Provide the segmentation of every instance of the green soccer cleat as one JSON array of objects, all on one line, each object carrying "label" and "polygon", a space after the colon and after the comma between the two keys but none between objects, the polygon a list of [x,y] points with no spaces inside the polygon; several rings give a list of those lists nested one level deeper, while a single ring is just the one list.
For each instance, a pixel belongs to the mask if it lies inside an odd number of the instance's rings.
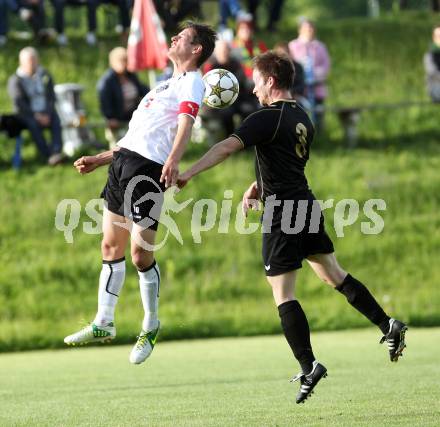
[{"label": "green soccer cleat", "polygon": [[116,337],[116,329],[114,326],[113,322],[111,322],[105,326],[97,326],[96,324],[92,323],[86,326],[79,331],[75,333],[64,338],[64,344],[75,346],[76,345],[82,345],[93,342],[109,342]]},{"label": "green soccer cleat", "polygon": [[135,364],[139,364],[143,362],[150,356],[152,352],[157,339],[158,334],[160,326],[160,322],[159,321],[157,328],[151,331],[147,332],[142,330],[140,334],[136,343],[131,351],[129,359],[131,363]]}]

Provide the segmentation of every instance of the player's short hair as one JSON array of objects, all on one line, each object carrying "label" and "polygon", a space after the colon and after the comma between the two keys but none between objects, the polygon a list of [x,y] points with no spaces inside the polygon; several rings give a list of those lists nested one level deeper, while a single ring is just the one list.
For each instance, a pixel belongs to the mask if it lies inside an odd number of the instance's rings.
[{"label": "player's short hair", "polygon": [[199,57],[197,62],[197,66],[200,67],[212,54],[215,47],[215,43],[217,38],[216,32],[208,25],[188,21],[183,25],[183,29],[189,28],[193,30],[194,35],[193,44],[200,44],[202,47],[202,51]]},{"label": "player's short hair", "polygon": [[274,52],[275,51],[268,51],[258,55],[253,59],[253,67],[258,70],[266,82],[269,77],[274,77],[276,85],[278,89],[291,89],[295,75],[295,69],[292,60],[287,55]]}]

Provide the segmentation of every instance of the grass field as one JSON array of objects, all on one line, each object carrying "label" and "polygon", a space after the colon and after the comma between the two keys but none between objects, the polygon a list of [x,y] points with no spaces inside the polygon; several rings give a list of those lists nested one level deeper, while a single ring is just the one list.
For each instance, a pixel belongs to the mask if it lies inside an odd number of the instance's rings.
[{"label": "grass field", "polygon": [[316,333],[312,336],[316,356],[327,366],[329,374],[318,386],[314,395],[303,405],[296,405],[294,399],[299,385],[287,381],[298,369],[282,336],[217,339],[159,343],[150,359],[144,365],[134,366],[128,363],[129,346],[111,346],[52,351],[0,354],[0,425],[7,427],[80,426],[312,426],[419,426],[439,426],[440,370],[437,358],[440,329],[431,329],[411,329],[407,335],[408,347],[403,358],[396,364],[389,362],[386,348],[378,344],[380,332],[370,329],[355,331]]}]

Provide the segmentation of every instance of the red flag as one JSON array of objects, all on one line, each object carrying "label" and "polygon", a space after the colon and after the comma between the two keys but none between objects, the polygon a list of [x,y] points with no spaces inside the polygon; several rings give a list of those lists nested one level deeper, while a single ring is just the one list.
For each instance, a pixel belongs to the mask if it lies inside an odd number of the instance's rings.
[{"label": "red flag", "polygon": [[128,69],[131,71],[136,71],[144,69],[164,69],[167,64],[168,58],[167,54],[168,48],[165,34],[161,26],[160,19],[156,11],[152,0],[135,0],[132,16],[127,50],[128,60]]}]

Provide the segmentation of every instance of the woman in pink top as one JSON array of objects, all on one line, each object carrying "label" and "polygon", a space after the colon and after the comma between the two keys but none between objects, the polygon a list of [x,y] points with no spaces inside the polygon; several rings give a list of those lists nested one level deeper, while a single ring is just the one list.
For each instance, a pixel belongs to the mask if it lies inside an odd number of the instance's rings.
[{"label": "woman in pink top", "polygon": [[323,116],[321,107],[327,95],[326,81],[330,68],[330,58],[326,46],[315,38],[315,24],[306,18],[300,21],[298,37],[289,43],[289,50],[292,58],[303,65],[306,88],[306,95],[310,102],[315,112],[314,117],[314,121],[318,128]]}]

